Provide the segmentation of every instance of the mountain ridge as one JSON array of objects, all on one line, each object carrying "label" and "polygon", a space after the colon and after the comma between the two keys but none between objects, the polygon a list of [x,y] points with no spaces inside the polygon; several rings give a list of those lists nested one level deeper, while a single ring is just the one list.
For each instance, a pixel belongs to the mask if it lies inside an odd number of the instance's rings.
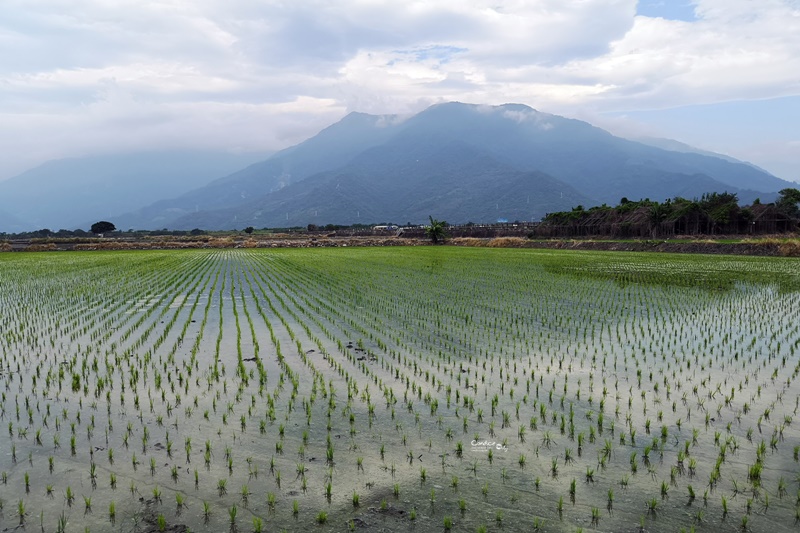
[{"label": "mountain ridge", "polygon": [[[619,137],[587,122],[539,111],[524,104],[484,105],[444,101],[413,115],[373,115],[354,111],[303,142],[223,174],[207,177],[206,183],[171,194],[162,188],[169,176],[160,173],[162,183],[150,182],[160,196],[150,203],[141,202],[129,209],[115,209],[107,200],[101,215],[122,228],[151,229],[230,229],[238,227],[280,227],[288,225],[368,223],[382,221],[423,223],[430,214],[453,221],[491,222],[500,219],[530,220],[577,205],[615,204],[621,197],[663,200],[676,196],[696,197],[708,192],[732,192],[745,203],[758,198],[769,202],[781,188],[796,186],[749,164],[697,150],[670,150]],[[42,217],[22,216],[8,206],[32,204],[38,199],[36,191],[25,198],[0,201],[0,210],[32,224],[41,224]],[[108,198],[107,183],[85,185],[83,193]],[[69,205],[60,211],[61,220],[75,220],[68,217]],[[84,213],[81,223],[87,224],[91,218]]]}]

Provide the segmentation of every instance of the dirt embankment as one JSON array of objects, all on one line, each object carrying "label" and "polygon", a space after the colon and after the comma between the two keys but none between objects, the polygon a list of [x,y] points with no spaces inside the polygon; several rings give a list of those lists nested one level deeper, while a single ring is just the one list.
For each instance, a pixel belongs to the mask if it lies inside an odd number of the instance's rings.
[{"label": "dirt embankment", "polygon": [[509,237],[490,239],[477,239],[473,238],[453,239],[450,243],[454,245],[515,248],[563,249],[579,250],[682,253],[739,255],[800,257],[800,240],[785,241],[770,239],[758,241],[731,243],[708,241],[673,242],[652,240],[623,242],[619,241],[571,240],[531,240]]}]

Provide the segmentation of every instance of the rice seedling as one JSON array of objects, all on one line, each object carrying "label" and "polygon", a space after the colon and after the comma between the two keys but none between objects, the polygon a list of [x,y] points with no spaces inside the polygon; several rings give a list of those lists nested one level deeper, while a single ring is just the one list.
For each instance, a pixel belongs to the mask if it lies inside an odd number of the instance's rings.
[{"label": "rice seedling", "polygon": [[599,525],[600,518],[601,518],[600,514],[600,510],[596,507],[592,507],[591,510],[591,521],[592,525],[596,526]]},{"label": "rice seedling", "polygon": [[447,515],[443,517],[443,524],[445,531],[449,531],[452,529],[453,525],[453,521],[451,516]]},{"label": "rice seedling", "polygon": [[176,491],[175,496],[176,504],[176,508],[179,512],[184,506],[185,508],[185,496],[181,493]]}]

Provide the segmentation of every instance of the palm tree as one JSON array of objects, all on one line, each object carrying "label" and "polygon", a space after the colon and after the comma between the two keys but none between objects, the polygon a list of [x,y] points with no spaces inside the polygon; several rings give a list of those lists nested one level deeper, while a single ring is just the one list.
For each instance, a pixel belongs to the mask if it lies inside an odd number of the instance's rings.
[{"label": "palm tree", "polygon": [[432,243],[437,244],[440,240],[444,240],[446,233],[445,229],[447,226],[447,222],[434,219],[429,215],[430,225],[426,229],[426,235],[431,239]]}]

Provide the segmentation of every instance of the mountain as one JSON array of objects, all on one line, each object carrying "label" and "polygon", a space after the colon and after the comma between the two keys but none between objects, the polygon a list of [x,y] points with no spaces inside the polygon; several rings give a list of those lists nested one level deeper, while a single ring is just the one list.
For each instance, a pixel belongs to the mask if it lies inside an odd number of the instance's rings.
[{"label": "mountain", "polygon": [[281,151],[264,161],[254,164],[223,178],[218,179],[203,187],[174,198],[157,202],[138,210],[115,217],[121,227],[134,227],[140,229],[156,229],[171,226],[175,220],[190,213],[233,207],[278,190],[290,184],[304,179],[316,173],[342,166],[358,154],[389,139],[401,120],[395,116],[378,116],[359,113],[351,113],[341,120],[300,144]]},{"label": "mountain", "polygon": [[670,150],[618,137],[585,122],[540,112],[523,105],[486,106],[450,103],[435,105],[412,117],[378,116],[353,113],[303,143],[283,151],[266,160],[179,197],[157,203],[128,216],[131,223],[122,226],[221,229],[255,227],[301,226],[311,223],[423,222],[431,214],[452,222],[537,219],[547,213],[578,205],[616,204],[622,197],[661,200],[677,196],[698,197],[707,192],[733,192],[744,202],[773,199],[777,190],[794,185],[745,163],[712,154]]},{"label": "mountain", "polygon": [[579,204],[591,204],[592,200],[562,182],[540,172],[521,171],[500,163],[489,154],[461,141],[432,145],[425,142],[408,142],[409,138],[401,138],[366,151],[338,170],[319,173],[251,202],[227,209],[189,214],[175,221],[174,226],[179,229],[199,227],[225,228],[249,226],[274,227],[313,224],[350,224],[356,222],[390,221],[400,223],[425,221],[430,213],[451,223],[482,222],[499,220],[538,220],[550,211],[568,209]]},{"label": "mountain", "polygon": [[0,213],[5,213],[7,219],[0,219],[0,231],[20,231],[46,228],[54,230],[81,227],[86,230],[92,222],[147,205],[167,196],[174,196],[205,185],[213,179],[229,174],[256,160],[263,159],[265,154],[239,154],[177,151],[172,152],[136,153],[53,160],[21,174],[0,182]]},{"label": "mountain", "polygon": [[711,151],[700,149],[679,141],[673,139],[653,137],[646,137],[638,137],[631,139],[637,142],[665,150],[684,153],[692,153],[714,157],[733,163],[742,163],[750,166],[764,173],[769,174],[766,170],[747,161],[742,161],[727,155]]}]

